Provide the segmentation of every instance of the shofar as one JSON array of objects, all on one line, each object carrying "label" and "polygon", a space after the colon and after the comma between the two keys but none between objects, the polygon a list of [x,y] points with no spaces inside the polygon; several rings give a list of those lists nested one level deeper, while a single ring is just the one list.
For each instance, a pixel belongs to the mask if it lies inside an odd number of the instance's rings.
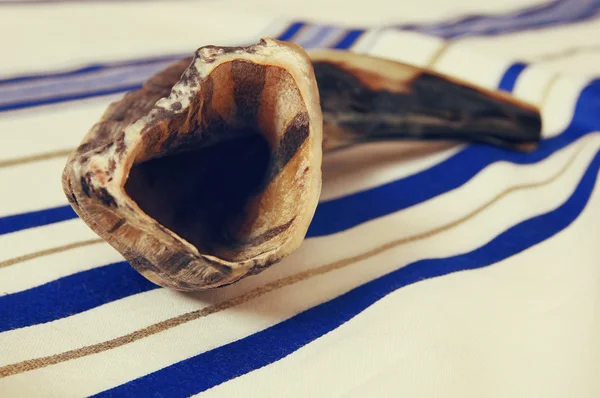
[{"label": "shofar", "polygon": [[267,38],[249,47],[224,47],[206,46],[197,50],[192,58],[182,60],[152,77],[141,89],[125,95],[121,100],[112,104],[69,157],[63,173],[62,186],[72,207],[88,226],[121,253],[137,271],[156,284],[183,291],[195,291],[227,285],[261,271],[293,252],[302,243],[315,211],[321,191],[321,161],[323,152],[363,142],[397,139],[446,139],[515,147],[533,145],[540,139],[540,116],[538,110],[507,95],[479,88],[402,63],[347,52],[320,51],[308,54],[298,45]]}]

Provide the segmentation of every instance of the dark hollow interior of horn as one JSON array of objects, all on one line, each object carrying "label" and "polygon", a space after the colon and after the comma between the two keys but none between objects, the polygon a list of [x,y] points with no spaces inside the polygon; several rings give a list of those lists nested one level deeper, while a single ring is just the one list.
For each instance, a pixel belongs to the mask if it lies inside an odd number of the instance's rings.
[{"label": "dark hollow interior of horn", "polygon": [[[164,123],[150,128],[144,134],[144,148],[133,165],[125,185],[126,192],[146,214],[196,247],[200,253],[217,257],[226,261],[239,261],[248,259],[275,248],[281,241],[285,225],[290,226],[290,222],[301,203],[281,200],[281,190],[286,188],[282,169],[296,153],[305,138],[298,137],[292,127],[298,124],[298,115],[306,115],[306,108],[290,74],[281,68],[255,64],[248,61],[235,61],[217,66],[203,84],[195,101],[183,112]],[[296,151],[288,151],[290,137],[295,138]],[[279,100],[282,95],[288,96],[286,103]]]},{"label": "dark hollow interior of horn", "polygon": [[[520,145],[536,143],[541,138],[541,117],[538,110],[505,95],[467,85],[442,76],[421,71],[403,82],[387,79],[384,75],[371,76],[378,71],[363,70],[355,66],[351,68],[334,62],[319,61],[313,63],[319,90],[325,125],[323,130],[332,132],[326,137],[331,148],[365,142],[403,139],[418,140],[444,140],[487,144],[504,147],[516,147]],[[372,88],[369,84],[376,81],[378,88]],[[398,63],[397,68],[411,68]]]},{"label": "dark hollow interior of horn", "polygon": [[125,189],[145,213],[198,248],[201,253],[224,257],[221,252],[224,247],[229,248],[236,246],[235,227],[253,215],[246,214],[245,205],[251,196],[260,194],[270,157],[270,149],[263,136],[249,129],[248,136],[153,159],[134,165]]}]

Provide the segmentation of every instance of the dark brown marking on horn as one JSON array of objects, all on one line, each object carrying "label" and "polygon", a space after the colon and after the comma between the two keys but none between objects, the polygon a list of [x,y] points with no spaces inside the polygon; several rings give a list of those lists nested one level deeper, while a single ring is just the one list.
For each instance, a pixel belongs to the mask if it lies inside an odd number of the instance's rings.
[{"label": "dark brown marking on horn", "polygon": [[[203,284],[210,285],[212,285],[220,282],[228,276],[221,273],[215,272],[210,272],[205,274],[207,275],[203,275]],[[196,290],[196,288],[193,289]]]},{"label": "dark brown marking on horn", "polygon": [[291,121],[286,128],[284,135],[276,148],[272,157],[269,174],[266,180],[267,184],[280,173],[280,172],[299,150],[308,137],[309,135],[309,118],[307,112],[300,112]]},{"label": "dark brown marking on horn", "polygon": [[277,262],[279,260],[276,258],[267,258],[266,260],[260,261],[254,261],[248,272],[248,275],[256,275],[260,273],[271,266],[273,264]]},{"label": "dark brown marking on horn", "polygon": [[119,156],[119,158],[122,158],[126,149],[125,140],[124,141],[125,136],[125,132],[121,131],[118,136],[116,140],[116,143],[115,154]]},{"label": "dark brown marking on horn", "polygon": [[96,196],[99,198],[102,203],[103,204],[108,207],[113,207],[117,208],[118,206],[114,197],[110,194],[106,188],[102,187],[95,191]]},{"label": "dark brown marking on horn", "polygon": [[[185,281],[179,280],[175,281],[170,279],[168,274],[165,273],[163,269],[160,269],[149,260],[143,256],[139,255],[135,255],[131,256],[126,256],[128,263],[140,272],[149,271],[161,277],[167,281],[170,281],[170,285],[179,287],[186,290],[197,290],[197,285]],[[204,273],[209,275],[199,275],[204,280],[210,280],[213,284],[224,278],[224,276],[207,267]],[[213,283],[212,280],[216,280]]]},{"label": "dark brown marking on horn", "polygon": [[69,195],[68,196],[69,201],[73,203],[76,207],[79,207],[79,204],[76,195],[73,193]]},{"label": "dark brown marking on horn", "polygon": [[266,75],[266,66],[257,64],[247,61],[241,61],[237,60],[232,62],[231,74],[234,84],[234,98],[237,109],[237,115],[240,120],[249,123],[254,123],[260,106],[262,93],[265,85]]},{"label": "dark brown marking on horn", "polygon": [[91,197],[91,189],[89,180],[90,176],[90,173],[87,173],[86,176],[82,176],[80,179],[80,184],[83,192],[87,197]]},{"label": "dark brown marking on horn", "polygon": [[161,150],[166,152],[173,148],[177,143],[179,137],[178,136],[175,132],[171,132],[169,136],[167,137],[163,143],[162,142]]},{"label": "dark brown marking on horn", "polygon": [[193,76],[189,71],[189,70],[184,73],[183,73],[181,77],[181,81],[185,86],[189,86],[191,84],[193,77]]},{"label": "dark brown marking on horn", "polygon": [[190,134],[195,134],[195,131],[201,121],[201,117],[199,116],[203,110],[205,106],[204,100],[200,97],[196,97],[194,101],[190,106],[190,111],[187,116],[188,125],[186,125],[188,130],[187,133]]},{"label": "dark brown marking on horn", "polygon": [[227,127],[227,123],[218,113],[211,109],[206,116],[203,121],[204,134],[209,138],[209,136],[216,134],[219,132],[226,131]]},{"label": "dark brown marking on horn", "polygon": [[122,218],[114,224],[107,232],[108,233],[113,233],[115,232],[123,226],[126,222],[127,221],[123,218]]},{"label": "dark brown marking on horn", "polygon": [[174,282],[177,286],[188,291],[194,291],[198,290],[197,285],[191,284],[187,282],[181,281],[178,281]]},{"label": "dark brown marking on horn", "polygon": [[[112,120],[118,122],[122,122],[124,121],[129,109],[132,107],[130,106],[125,106],[128,104],[122,103],[118,103],[114,109],[110,109],[113,111],[110,116],[110,120]],[[131,104],[134,106],[136,105]]]},{"label": "dark brown marking on horn", "polygon": [[112,133],[116,122],[111,120],[110,121],[106,121],[100,124],[101,127],[97,130],[94,140],[95,144],[96,142],[98,147],[102,143],[105,143],[108,139],[112,138]]},{"label": "dark brown marking on horn", "polygon": [[193,259],[190,255],[184,252],[174,252],[162,261],[162,267],[167,273],[172,274],[177,272],[187,267]]},{"label": "dark brown marking on horn", "polygon": [[178,71],[176,67],[178,65],[174,65],[174,69],[172,72],[173,74],[165,78],[164,84],[167,85],[172,82],[171,87],[175,85],[179,79],[182,83],[187,86],[191,86],[193,82],[194,83],[200,80],[200,77],[198,71],[195,67],[190,66],[191,61],[187,64],[188,66],[180,75],[180,77],[176,77],[176,74]]},{"label": "dark brown marking on horn", "polygon": [[217,270],[224,276],[229,275],[233,272],[232,271],[231,267],[228,266],[213,260],[210,258],[206,256],[202,256],[204,260]]},{"label": "dark brown marking on horn", "polygon": [[325,125],[337,125],[344,135],[339,141],[352,144],[363,142],[400,139],[441,140],[453,140],[505,146],[539,141],[541,134],[541,118],[539,112],[530,106],[492,91],[473,87],[433,73],[422,72],[406,81],[403,90],[389,90],[386,86],[399,86],[397,81],[386,83],[384,77],[379,81],[376,89],[372,89],[361,77],[361,69],[346,69],[344,65],[331,62],[313,62],[319,90]]},{"label": "dark brown marking on horn", "polygon": [[87,152],[92,149],[92,143],[90,142],[86,142],[78,147],[76,152],[78,153],[76,154],[82,154]]},{"label": "dark brown marking on horn", "polygon": [[116,168],[116,162],[114,158],[112,158],[109,160],[108,169],[108,173],[112,175],[114,172]]},{"label": "dark brown marking on horn", "polygon": [[204,81],[202,89],[203,89],[202,93],[204,102],[204,107],[208,107],[212,100],[214,93],[214,79],[209,75]]},{"label": "dark brown marking on horn", "polygon": [[203,133],[208,136],[220,132],[225,131],[227,127],[227,123],[223,118],[212,106],[212,101],[214,93],[214,81],[212,76],[208,76],[204,82],[203,99],[203,116],[201,121]]},{"label": "dark brown marking on horn", "polygon": [[145,146],[147,150],[151,148],[154,148],[159,141],[160,141],[161,135],[160,129],[156,126],[153,126],[146,130],[143,136],[144,146]]},{"label": "dark brown marking on horn", "polygon": [[253,238],[248,242],[247,241],[247,246],[258,246],[274,238],[289,229],[296,217],[295,215],[294,217],[284,224],[275,227],[268,230],[262,234],[257,236]]},{"label": "dark brown marking on horn", "polygon": [[[103,122],[95,125],[95,133],[90,137],[89,141],[81,145],[77,149],[77,154],[82,155],[88,152],[95,151],[95,153],[99,153],[109,148],[114,144],[111,139],[113,135],[114,123]],[[88,158],[86,157],[81,157],[79,161],[81,163],[87,162]]]},{"label": "dark brown marking on horn", "polygon": [[102,204],[108,207],[113,207],[117,208],[118,206],[114,197],[109,193],[107,189],[103,187],[97,189],[91,182],[91,172],[86,172],[85,176],[81,176],[80,180],[80,184],[83,192],[86,196],[91,198],[92,194],[100,200]]},{"label": "dark brown marking on horn", "polygon": [[173,116],[173,112],[166,109],[160,107],[156,107],[154,111],[154,117],[153,124],[159,123],[164,121],[167,120]]},{"label": "dark brown marking on horn", "polygon": [[87,155],[82,155],[80,159],[80,163],[82,163],[83,164],[88,162],[89,158],[89,156]]},{"label": "dark brown marking on horn", "polygon": [[162,275],[165,273],[157,267],[149,260],[145,257],[141,255],[136,254],[127,259],[130,264],[135,268],[141,271],[148,270],[153,272],[158,275]]},{"label": "dark brown marking on horn", "polygon": [[162,141],[160,149],[161,155],[173,154],[170,152],[180,147],[183,141],[187,140],[190,132],[185,123],[186,119],[190,120],[192,118],[196,115],[198,111],[194,105],[190,105],[187,115],[183,113],[175,115],[162,126],[162,134],[167,137]]}]

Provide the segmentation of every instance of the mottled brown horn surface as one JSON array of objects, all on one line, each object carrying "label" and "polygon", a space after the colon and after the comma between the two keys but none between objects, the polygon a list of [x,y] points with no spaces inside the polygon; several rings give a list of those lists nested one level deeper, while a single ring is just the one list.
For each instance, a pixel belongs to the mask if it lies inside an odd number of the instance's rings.
[{"label": "mottled brown horn surface", "polygon": [[73,208],[93,230],[118,250],[143,275],[157,284],[175,289],[193,291],[229,284],[249,274],[256,273],[295,250],[302,241],[316,208],[321,186],[322,119],[314,73],[309,59],[301,47],[267,38],[254,46],[239,48],[202,47],[191,60],[182,61],[149,80],[141,90],[129,94],[109,108],[70,157],[63,173],[63,187]]},{"label": "mottled brown horn surface", "polygon": [[195,291],[227,285],[265,269],[297,249],[304,238],[320,197],[322,152],[365,142],[394,139],[441,139],[477,142],[513,147],[537,142],[540,137],[540,114],[535,108],[499,93],[475,87],[401,63],[339,51],[306,52],[297,45],[267,38],[249,47],[224,47],[206,46],[150,78],[142,88],[111,104],[99,122],[93,126],[67,161],[63,174],[63,188],[71,205],[87,225],[121,253],[143,276],[162,286],[185,291]]},{"label": "mottled brown horn surface", "polygon": [[324,123],[324,151],[367,142],[394,140],[441,140],[487,144],[517,149],[530,147],[539,141],[541,133],[541,116],[536,108],[505,93],[477,87],[466,82],[399,62],[338,50],[314,50],[309,52],[313,65],[319,89]]}]

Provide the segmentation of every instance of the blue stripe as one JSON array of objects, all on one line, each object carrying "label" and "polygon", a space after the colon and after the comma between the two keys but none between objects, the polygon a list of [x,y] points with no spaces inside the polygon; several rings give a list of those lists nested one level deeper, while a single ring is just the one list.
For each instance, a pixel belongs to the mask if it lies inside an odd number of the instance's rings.
[{"label": "blue stripe", "polygon": [[514,63],[506,72],[502,78],[499,84],[499,89],[505,91],[510,92],[514,91],[513,90],[517,80],[520,75],[526,68],[526,64],[518,62],[520,63]]},{"label": "blue stripe", "polygon": [[538,6],[526,8],[520,11],[497,15],[474,15],[465,17],[457,21],[443,23],[421,24],[408,24],[395,26],[399,29],[413,31],[436,36],[446,39],[453,39],[464,36],[491,36],[566,24],[578,22],[595,18],[600,10],[600,0],[557,0],[556,1]]},{"label": "blue stripe", "polygon": [[[466,182],[486,166],[496,160],[503,160],[521,164],[534,163],[546,157],[554,151],[565,146],[587,132],[600,130],[600,115],[597,111],[600,107],[600,79],[586,87],[582,92],[576,106],[572,123],[562,135],[544,142],[539,150],[531,153],[522,153],[483,146],[473,146],[443,163],[421,173],[373,189],[335,200],[319,204],[307,237],[328,235],[411,206],[453,189]],[[60,309],[71,301],[87,300],[72,294],[67,283],[62,283],[60,278],[52,295],[45,294],[45,290],[40,293],[34,288],[27,291],[29,301],[35,302],[35,297],[42,295],[47,303],[52,306],[57,317],[64,311]],[[82,271],[79,277],[87,279],[85,286],[93,291],[101,291],[105,286],[105,281],[83,276],[90,271]],[[16,308],[14,313],[10,305],[3,305],[9,296],[0,297],[0,307],[7,307],[4,318],[19,318],[23,308]],[[28,309],[33,313],[27,320],[32,323],[23,326],[39,323],[36,317],[43,316],[44,321],[48,321],[48,317],[38,313],[34,306]],[[142,277],[136,273],[128,274],[134,286],[140,282]],[[123,297],[132,294],[125,283],[123,289]],[[110,301],[107,295],[107,301],[96,303],[100,305]]]},{"label": "blue stripe", "polygon": [[0,86],[39,80],[45,80],[66,77],[76,76],[108,69],[114,69],[139,66],[145,66],[155,64],[160,64],[169,61],[177,61],[189,56],[189,52],[188,54],[176,54],[143,59],[92,64],[84,67],[69,71],[26,75],[10,78],[0,79]]},{"label": "blue stripe", "polygon": [[[463,35],[493,35],[579,21],[595,17],[600,9],[600,1],[582,2],[583,6],[578,8],[578,2],[571,0],[558,0],[551,3],[525,9],[518,12],[512,12],[502,15],[477,15],[467,16],[456,21],[421,24],[407,24],[394,27],[398,29],[414,31],[435,35],[449,39]],[[22,82],[55,78],[95,72],[116,67],[146,65],[157,62],[163,62],[167,60],[177,60],[189,55],[183,54],[179,55],[170,55],[120,62],[98,63],[71,71],[25,75],[0,80],[0,85]],[[296,22],[291,25],[279,36],[280,40],[290,40],[305,24],[301,22]],[[575,16],[565,16],[559,12],[554,18],[548,18],[555,15],[557,9],[564,7],[579,11]],[[546,20],[531,20],[532,19],[546,16]]]},{"label": "blue stripe", "polygon": [[[109,89],[95,90],[69,94],[60,94],[43,98],[13,102],[9,102],[4,104],[0,104],[0,112],[17,110],[27,108],[85,99],[86,99],[127,92],[142,88],[143,82],[133,84],[129,84],[113,87]],[[362,30],[352,30],[339,42],[332,48],[341,49],[347,49],[354,43],[363,32]],[[299,26],[292,26],[279,37],[291,37],[299,30]],[[98,70],[95,67],[90,70]],[[85,73],[81,71],[77,73]],[[74,73],[72,71],[71,77]]]},{"label": "blue stripe", "polygon": [[283,33],[278,36],[278,39],[282,41],[288,41],[293,38],[304,25],[305,24],[301,22],[297,22],[292,24],[283,32]]},{"label": "blue stripe", "polygon": [[78,216],[71,207],[68,205],[47,209],[14,215],[4,217],[0,218],[0,235],[50,224],[75,218]]},{"label": "blue stripe", "polygon": [[473,251],[451,257],[420,260],[352,290],[327,302],[312,308],[276,325],[234,342],[211,350],[98,394],[94,397],[165,396],[190,396],[275,362],[289,355],[318,338],[334,330],[389,294],[403,287],[431,278],[443,276],[460,271],[477,269],[491,265],[522,252],[530,247],[546,240],[568,227],[582,212],[592,194],[600,165],[600,152],[592,162],[571,197],[562,205],[555,210],[522,222],[504,232],[485,245]]},{"label": "blue stripe", "polygon": [[[527,9],[517,13],[510,13],[505,15],[479,16],[470,16],[457,22],[416,25],[405,25],[400,28],[438,36],[449,39],[465,35],[484,35],[504,33],[517,30],[532,29],[544,26],[574,22],[587,19],[597,14],[600,9],[600,0],[589,1],[585,0],[559,0],[550,4]],[[30,81],[37,79],[58,78],[63,77],[66,81],[71,76],[91,73],[102,74],[104,70],[127,66],[133,68],[137,67],[167,60],[180,59],[172,55],[152,59],[100,64],[96,64],[73,71],[36,75],[31,75],[0,80],[0,84]],[[60,94],[56,93],[53,97],[42,100],[35,98],[26,101],[22,99],[0,105],[0,112],[89,98],[130,91],[131,86],[120,85],[107,90],[96,90],[75,95]],[[354,30],[351,35],[340,41],[334,48],[344,49],[349,48],[360,35],[361,30]],[[289,26],[280,36],[280,39],[289,40],[299,31],[304,24],[300,21]],[[142,85],[142,77],[138,84]]]},{"label": "blue stripe", "polygon": [[[10,78],[0,79],[0,86],[10,84],[27,82],[35,80],[44,80],[57,78],[74,76],[96,72],[108,69],[151,65],[157,63],[163,63],[167,61],[177,61],[189,56],[191,54],[188,53],[184,54],[176,54],[168,55],[124,61],[97,63],[73,70],[69,71],[24,75]],[[305,24],[301,22],[297,22],[292,24],[276,38],[280,40],[291,40],[301,28]]]},{"label": "blue stripe", "polygon": [[158,288],[158,287],[143,277],[126,262],[119,262],[72,275],[60,279],[29,290],[0,297],[0,332],[46,322],[70,316],[128,296]]},{"label": "blue stripe", "polygon": [[[143,84],[144,76],[140,76],[140,83],[116,85],[110,88],[106,89],[91,90],[77,93],[58,93],[55,95],[41,98],[25,100],[0,104],[0,112],[17,110],[27,108],[86,99],[127,92],[141,88]],[[184,57],[176,58],[168,57],[159,57],[149,60],[130,61],[119,63],[115,63],[97,64],[79,69],[74,71],[50,74],[35,75],[31,75],[0,80],[0,85],[9,83],[24,82],[40,79],[41,80],[48,79],[54,77],[73,77],[79,75],[106,70],[127,67],[136,67],[156,64],[156,68],[160,68],[162,63],[171,59],[175,61]],[[277,38],[281,40],[291,40],[302,27],[304,23],[298,22],[291,25],[282,33]]]},{"label": "blue stripe", "polygon": [[325,37],[331,32],[337,28],[330,26],[323,26],[318,28],[313,36],[308,38],[305,40],[296,40],[296,43],[301,46],[305,49],[309,49],[321,46],[324,36]]},{"label": "blue stripe", "polygon": [[20,109],[53,104],[97,97],[120,93],[136,90],[141,88],[143,84],[126,85],[115,87],[109,89],[83,92],[84,93],[79,93],[42,98],[35,100],[30,100],[26,101],[9,103],[0,105],[0,112]]},{"label": "blue stripe", "polygon": [[364,30],[351,30],[345,35],[346,36],[332,47],[332,48],[337,49],[349,49],[354,43],[364,32]]},{"label": "blue stripe", "polygon": [[533,6],[525,9],[519,12],[512,18],[516,18],[520,19],[533,17],[542,13],[547,13],[555,10],[565,3],[568,3],[568,1],[562,0],[557,0],[552,2],[538,6]]}]

